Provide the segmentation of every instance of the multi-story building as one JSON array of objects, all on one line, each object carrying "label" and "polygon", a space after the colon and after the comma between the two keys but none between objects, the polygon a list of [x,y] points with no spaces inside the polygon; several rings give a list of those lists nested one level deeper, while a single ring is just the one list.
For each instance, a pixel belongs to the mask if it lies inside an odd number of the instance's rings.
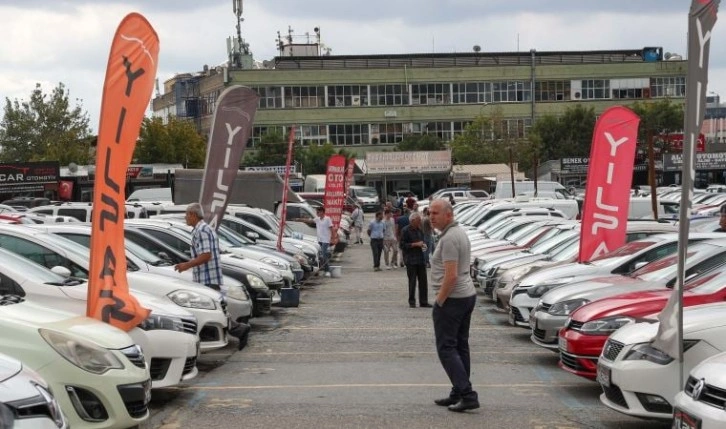
[{"label": "multi-story building", "polygon": [[271,128],[284,129],[294,123],[301,145],[328,142],[353,149],[358,153],[392,148],[408,134],[434,134],[449,142],[477,116],[489,114],[495,108],[502,113],[511,137],[525,137],[534,120],[543,114],[556,114],[577,103],[602,111],[611,106],[658,98],[670,98],[681,103],[685,96],[686,64],[678,55],[666,60],[660,47],[642,49],[607,51],[485,53],[324,56],[279,56],[259,69],[241,69],[220,67],[199,73],[176,76],[165,83],[165,93],[153,99],[153,114],[164,118],[169,115],[193,119],[201,133],[208,133],[216,98],[227,85],[240,84],[254,88],[261,97],[249,146],[253,149],[264,133]]}]

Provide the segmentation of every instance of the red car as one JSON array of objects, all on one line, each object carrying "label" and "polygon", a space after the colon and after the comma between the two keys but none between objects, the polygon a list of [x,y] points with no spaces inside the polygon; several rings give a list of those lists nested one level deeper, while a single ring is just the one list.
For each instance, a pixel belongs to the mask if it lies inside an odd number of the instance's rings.
[{"label": "red car", "polygon": [[[581,307],[574,311],[566,326],[559,331],[560,351],[560,368],[579,376],[594,380],[596,376],[597,361],[610,334],[622,326],[643,317],[662,311],[673,291],[669,288],[649,291],[633,292],[596,300]],[[684,289],[683,306],[689,306],[726,301],[726,272],[722,266],[696,277],[686,284]]]}]

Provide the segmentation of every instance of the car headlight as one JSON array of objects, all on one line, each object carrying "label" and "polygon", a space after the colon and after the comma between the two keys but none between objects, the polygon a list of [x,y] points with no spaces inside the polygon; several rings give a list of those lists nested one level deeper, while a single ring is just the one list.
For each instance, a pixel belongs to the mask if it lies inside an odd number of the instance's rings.
[{"label": "car headlight", "polygon": [[533,285],[528,288],[527,293],[530,297],[535,298],[539,298],[551,290],[568,283],[574,278],[572,277],[568,277],[566,278],[556,279],[547,283],[548,284]]},{"label": "car headlight", "polygon": [[139,324],[139,328],[147,331],[152,330],[170,330],[180,332],[184,332],[184,328],[182,320],[180,318],[176,317],[154,314],[153,314]]},{"label": "car headlight", "polygon": [[249,298],[243,286],[237,285],[233,285],[235,286],[230,286],[226,287],[226,296],[229,298],[241,301],[248,301]]},{"label": "car headlight", "polygon": [[76,366],[93,374],[103,374],[111,369],[125,369],[123,363],[110,351],[85,340],[73,338],[65,334],[55,331],[43,329],[39,329],[39,333],[48,344],[57,352],[67,360]]},{"label": "car headlight", "polygon": [[260,271],[270,278],[270,281],[273,282],[282,281],[282,276],[278,273],[280,272],[270,270],[265,268],[260,268]]},{"label": "car headlight", "polygon": [[584,323],[581,328],[582,332],[587,334],[608,335],[616,331],[621,327],[634,322],[636,319],[625,316],[615,316],[591,321]]},{"label": "car headlight", "polygon": [[575,299],[559,302],[552,305],[548,311],[549,314],[553,315],[562,316],[566,316],[570,315],[573,311],[591,301],[582,298],[580,299]]},{"label": "car headlight", "polygon": [[[637,344],[631,348],[625,356],[623,360],[646,360],[661,365],[666,365],[675,360],[670,355],[652,346],[652,343],[640,343],[642,344]],[[683,340],[683,346],[684,352],[688,350],[697,344],[700,340]]]},{"label": "car headlight", "polygon": [[264,290],[268,289],[268,288],[265,282],[259,277],[255,275],[249,274],[247,274],[247,278],[250,285],[253,289]]},{"label": "car headlight", "polygon": [[185,290],[177,290],[166,295],[176,304],[183,307],[200,309],[213,310],[217,308],[215,301],[211,298],[193,291]]}]

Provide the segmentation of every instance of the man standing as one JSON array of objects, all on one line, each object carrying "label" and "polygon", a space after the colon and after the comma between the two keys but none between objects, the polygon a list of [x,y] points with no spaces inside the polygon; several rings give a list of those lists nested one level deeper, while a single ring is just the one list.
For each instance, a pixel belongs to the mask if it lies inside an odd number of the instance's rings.
[{"label": "man standing", "polygon": [[[399,244],[401,243],[401,235],[402,231],[405,227],[409,225],[409,211],[404,207],[402,210],[401,215],[395,220],[396,224],[396,238]],[[403,254],[401,251],[401,259],[400,266],[403,267],[405,263],[403,260]]]},{"label": "man standing", "polygon": [[325,277],[329,277],[331,276],[329,268],[329,248],[331,243],[334,243],[334,234],[332,220],[327,216],[325,216],[325,207],[318,207],[316,211],[318,216],[315,219],[317,239],[321,249],[320,262],[320,267],[324,272]]},{"label": "man standing", "polygon": [[375,219],[371,221],[366,232],[370,238],[370,245],[372,250],[374,267],[374,271],[381,271],[380,264],[381,255],[383,250],[383,244],[385,233],[385,229],[386,225],[383,221],[383,214],[379,210],[375,215]]},{"label": "man standing", "polygon": [[398,245],[395,233],[396,229],[395,222],[390,209],[386,208],[384,211],[384,221],[385,226],[384,241],[384,260],[387,270],[397,266],[398,258]]},{"label": "man standing", "polygon": [[448,397],[435,400],[436,405],[447,406],[450,411],[461,412],[479,407],[478,394],[472,388],[470,380],[470,367],[469,332],[471,316],[476,304],[476,292],[468,271],[470,259],[470,245],[467,235],[454,219],[452,205],[447,200],[434,200],[430,208],[430,217],[432,226],[441,231],[437,245],[431,260],[431,274],[434,290],[438,290],[432,314],[438,356],[443,367],[452,384],[452,388]]},{"label": "man standing", "polygon": [[416,284],[418,279],[419,303],[420,307],[432,307],[428,302],[428,286],[424,253],[426,249],[423,233],[421,229],[421,215],[415,212],[410,215],[410,224],[403,229],[401,235],[401,246],[403,253],[403,257],[407,270],[409,293],[408,301],[411,308],[416,308],[416,302],[415,295],[416,289]]},{"label": "man standing", "polygon": [[214,229],[207,224],[203,219],[204,216],[202,206],[198,203],[192,203],[187,206],[185,217],[186,224],[193,227],[191,247],[191,260],[177,264],[174,269],[179,272],[183,272],[191,268],[193,269],[193,281],[202,284],[218,291],[223,283],[223,276],[220,261],[220,252],[218,238]]},{"label": "man standing", "polygon": [[350,216],[353,223],[353,228],[355,235],[355,244],[363,244],[363,241],[361,237],[363,223],[364,217],[363,211],[360,207],[356,205],[353,211]]},{"label": "man standing", "polygon": [[421,222],[421,229],[423,233],[424,237],[424,242],[426,245],[426,249],[424,252],[424,257],[426,264],[427,268],[430,268],[430,257],[434,250],[433,233],[433,227],[431,224],[429,213],[429,207],[424,207],[423,214]]}]

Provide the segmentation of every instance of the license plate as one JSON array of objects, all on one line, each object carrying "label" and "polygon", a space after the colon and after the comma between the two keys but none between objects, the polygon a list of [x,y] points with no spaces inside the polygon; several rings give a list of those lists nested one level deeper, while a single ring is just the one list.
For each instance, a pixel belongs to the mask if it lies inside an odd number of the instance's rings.
[{"label": "license plate", "polygon": [[610,387],[611,381],[611,369],[601,364],[598,364],[597,367],[596,377],[596,381],[606,387]]},{"label": "license plate", "polygon": [[558,345],[559,349],[565,352],[567,352],[567,345],[568,347],[567,341],[566,339],[562,337],[558,337]]},{"label": "license plate", "polygon": [[675,407],[674,412],[673,429],[701,429],[701,419],[697,418],[686,412]]}]

